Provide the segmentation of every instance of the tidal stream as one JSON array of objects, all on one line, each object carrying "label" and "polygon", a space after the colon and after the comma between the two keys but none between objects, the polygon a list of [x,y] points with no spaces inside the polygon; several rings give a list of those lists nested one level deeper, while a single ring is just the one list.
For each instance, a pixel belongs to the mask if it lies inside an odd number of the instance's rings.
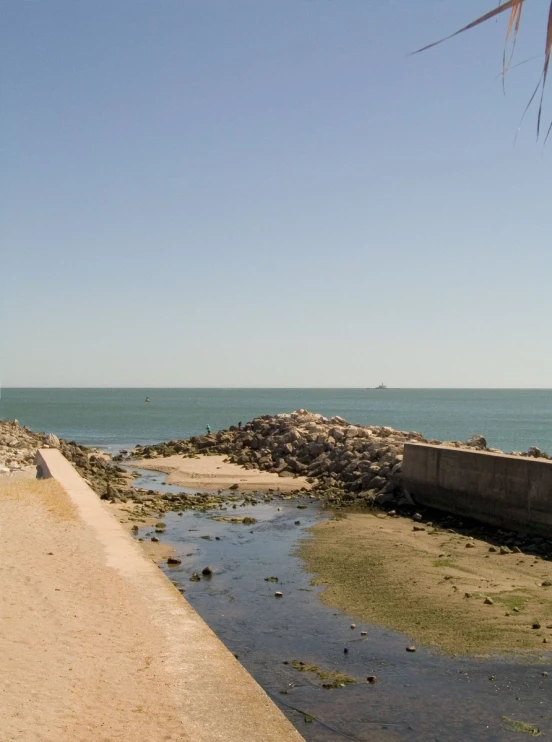
[{"label": "tidal stream", "polygon": [[[405,651],[411,640],[401,634],[364,623],[327,607],[319,598],[320,589],[311,585],[312,575],[304,571],[303,563],[294,553],[300,540],[313,537],[306,529],[332,515],[311,500],[276,501],[206,512],[165,513],[166,529],[160,540],[173,546],[182,563],[176,566],[160,565],[170,579],[182,587],[189,602],[309,742],[439,741],[516,740],[540,730],[545,737],[552,734],[552,678],[542,674],[552,669],[550,654],[540,663],[508,658],[485,660],[446,657],[420,647],[413,653]],[[327,690],[315,672],[302,672],[292,666],[293,660],[310,664],[323,671],[340,672],[357,682]],[[135,486],[166,491],[163,473],[145,471]],[[193,582],[190,577],[208,565],[213,568],[213,575]],[[150,538],[154,530],[142,527],[136,537]],[[230,522],[219,518],[237,519],[254,518],[255,523]],[[367,682],[368,676],[375,676],[375,682]]]}]

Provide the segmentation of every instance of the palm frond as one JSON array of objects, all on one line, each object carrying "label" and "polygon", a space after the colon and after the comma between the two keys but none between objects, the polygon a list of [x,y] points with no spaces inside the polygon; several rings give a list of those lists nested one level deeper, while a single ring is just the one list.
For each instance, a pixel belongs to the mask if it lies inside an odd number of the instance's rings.
[{"label": "palm frond", "polygon": [[[413,54],[421,53],[476,27],[481,24],[505,12],[510,11],[504,48],[502,73],[503,79],[509,67],[521,24],[523,8],[526,0],[507,0],[470,23],[451,34],[435,42],[429,44],[417,50]],[[552,0],[550,0],[547,25],[543,67],[540,79],[527,107],[530,106],[540,89],[540,98],[537,119],[537,139],[540,134],[544,96],[544,92],[547,80],[552,52]],[[512,49],[507,62],[506,58],[506,49],[510,41],[512,41]],[[552,128],[552,123],[546,134],[546,139],[551,134]]]}]

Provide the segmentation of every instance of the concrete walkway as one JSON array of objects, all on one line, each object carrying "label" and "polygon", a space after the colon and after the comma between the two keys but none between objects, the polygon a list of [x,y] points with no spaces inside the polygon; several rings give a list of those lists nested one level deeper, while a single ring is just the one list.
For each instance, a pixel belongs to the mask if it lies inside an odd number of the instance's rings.
[{"label": "concrete walkway", "polygon": [[0,740],[28,742],[159,742],[300,742],[302,737],[161,572],[110,513],[58,450],[43,450],[38,461],[44,474],[55,479],[12,482],[0,479],[0,564],[2,587],[0,594],[0,684],[1,691]]}]

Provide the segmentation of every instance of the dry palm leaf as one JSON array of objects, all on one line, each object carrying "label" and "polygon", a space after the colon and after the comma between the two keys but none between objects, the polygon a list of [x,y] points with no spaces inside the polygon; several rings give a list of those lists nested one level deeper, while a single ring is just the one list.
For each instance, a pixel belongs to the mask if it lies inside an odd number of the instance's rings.
[{"label": "dry palm leaf", "polygon": [[[419,53],[427,50],[464,32],[472,29],[506,11],[510,11],[509,20],[506,35],[506,46],[511,38],[514,46],[519,31],[523,7],[526,0],[507,0],[496,7],[460,29],[446,37],[423,47],[414,53]],[[550,4],[548,16],[543,68],[540,80],[529,102],[529,106],[540,88],[540,99],[537,122],[537,137],[540,132],[544,90],[547,80],[552,49],[552,0],[550,0]],[[503,57],[503,74],[507,71],[506,50]],[[552,123],[546,135],[548,136],[552,128]]]}]

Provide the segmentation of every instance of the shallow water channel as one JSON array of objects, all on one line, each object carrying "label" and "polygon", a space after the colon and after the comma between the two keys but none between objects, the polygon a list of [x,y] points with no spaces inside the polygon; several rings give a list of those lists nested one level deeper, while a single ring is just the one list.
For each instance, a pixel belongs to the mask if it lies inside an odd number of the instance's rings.
[{"label": "shallow water channel", "polygon": [[[294,551],[301,538],[313,538],[305,529],[332,515],[308,499],[306,509],[297,509],[298,501],[275,501],[271,503],[206,512],[165,513],[166,532],[160,540],[173,545],[183,564],[175,566],[161,565],[168,577],[185,590],[185,597],[309,742],[398,740],[421,741],[522,740],[522,728],[511,721],[524,723],[526,738],[533,726],[547,737],[552,734],[552,660],[533,664],[505,659],[498,660],[450,659],[419,647],[415,653],[405,652],[409,637],[367,624],[325,606]],[[298,671],[287,663],[295,659],[329,671],[338,671],[357,680],[356,684],[325,690],[315,673]],[[136,486],[161,490],[164,475],[146,471]],[[214,568],[213,576],[190,582],[191,575],[209,564]],[[249,516],[257,519],[255,524],[232,523],[215,518]],[[136,536],[146,538],[152,528],[143,528]],[[266,577],[278,577],[278,583],[265,581]],[[376,676],[376,683],[367,683],[367,676]],[[550,669],[551,677],[541,675]]]}]

